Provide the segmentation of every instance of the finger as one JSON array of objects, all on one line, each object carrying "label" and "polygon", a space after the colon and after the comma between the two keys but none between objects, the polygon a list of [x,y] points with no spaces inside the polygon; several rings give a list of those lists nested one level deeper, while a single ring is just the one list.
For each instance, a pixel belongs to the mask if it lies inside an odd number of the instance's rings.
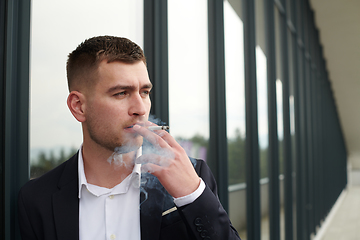
[{"label": "finger", "polygon": [[162,168],[162,167],[155,164],[149,163],[142,165],[141,168],[141,172],[147,172],[152,174],[161,170]]},{"label": "finger", "polygon": [[[175,139],[165,130],[148,130],[155,133],[163,139],[164,139],[167,144],[171,147],[177,148],[181,147]],[[148,126],[159,126],[153,123],[149,122],[145,125]],[[137,128],[136,126],[135,130]],[[143,136],[143,137],[147,138],[144,136]],[[150,141],[149,138],[148,140]]]},{"label": "finger", "polygon": [[143,127],[139,125],[134,125],[133,130],[135,131],[146,139],[152,144],[155,146],[158,146],[162,148],[168,148],[170,147],[168,143],[160,136],[152,131],[149,130],[145,127]]},{"label": "finger", "polygon": [[149,163],[164,167],[168,167],[172,161],[171,158],[165,157],[167,156],[162,156],[155,154],[145,154],[136,159],[135,162],[139,164],[147,164]]}]

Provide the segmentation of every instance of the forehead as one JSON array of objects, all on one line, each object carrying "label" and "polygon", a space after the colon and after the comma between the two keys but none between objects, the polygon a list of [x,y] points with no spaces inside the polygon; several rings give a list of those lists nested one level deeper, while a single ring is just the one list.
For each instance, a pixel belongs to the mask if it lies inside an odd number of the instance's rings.
[{"label": "forehead", "polygon": [[99,63],[97,74],[98,72],[98,79],[97,85],[105,87],[110,87],[117,84],[134,86],[138,86],[147,85],[151,84],[148,74],[146,66],[143,61],[139,61],[132,63],[126,63],[118,61],[111,62],[109,63],[105,60]]}]

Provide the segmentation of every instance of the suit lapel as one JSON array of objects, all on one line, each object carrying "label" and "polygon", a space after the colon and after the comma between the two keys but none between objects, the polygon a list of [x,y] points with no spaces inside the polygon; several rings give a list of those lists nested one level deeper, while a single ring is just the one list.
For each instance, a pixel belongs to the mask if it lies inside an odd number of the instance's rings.
[{"label": "suit lapel", "polygon": [[79,240],[79,210],[78,187],[78,167],[77,163],[78,155],[77,153],[75,156],[69,159],[61,177],[58,185],[59,191],[53,194],[53,211],[56,230],[58,240]]},{"label": "suit lapel", "polygon": [[142,185],[140,188],[140,216],[141,238],[143,240],[148,240],[159,239],[161,227],[162,214],[164,201],[164,190],[163,188],[156,178],[151,175],[147,174],[142,174]]},{"label": "suit lapel", "polygon": [[[79,240],[79,210],[78,187],[78,164],[77,166],[78,154],[68,160],[67,166],[66,166],[58,184],[59,188],[59,191],[53,194],[53,208],[55,224],[58,240]],[[158,180],[152,174],[142,174],[142,183],[140,195],[140,215],[141,237],[142,240],[148,240],[159,239],[160,234],[163,208],[164,208],[165,192],[166,192]]]}]

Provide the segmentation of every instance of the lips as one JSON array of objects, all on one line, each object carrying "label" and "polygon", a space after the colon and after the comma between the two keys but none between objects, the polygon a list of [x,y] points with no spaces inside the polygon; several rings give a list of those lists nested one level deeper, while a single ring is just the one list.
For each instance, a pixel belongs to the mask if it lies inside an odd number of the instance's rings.
[{"label": "lips", "polygon": [[134,124],[133,124],[125,128],[126,129],[130,129],[134,127],[134,125],[146,126],[145,125],[144,123],[136,123]]}]

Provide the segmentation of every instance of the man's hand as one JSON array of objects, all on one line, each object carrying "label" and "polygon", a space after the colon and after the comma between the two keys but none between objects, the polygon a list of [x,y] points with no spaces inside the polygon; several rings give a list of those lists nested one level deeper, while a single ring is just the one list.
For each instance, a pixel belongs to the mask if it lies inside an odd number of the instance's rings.
[{"label": "man's hand", "polygon": [[200,179],[197,174],[185,151],[175,140],[169,133],[163,130],[151,131],[144,127],[136,125],[133,128],[137,133],[141,135],[157,148],[157,154],[144,154],[135,161],[138,163],[144,163],[142,169],[152,174],[158,178],[161,183],[169,193],[169,194],[175,198],[183,197],[192,193],[197,189],[200,183]]}]

